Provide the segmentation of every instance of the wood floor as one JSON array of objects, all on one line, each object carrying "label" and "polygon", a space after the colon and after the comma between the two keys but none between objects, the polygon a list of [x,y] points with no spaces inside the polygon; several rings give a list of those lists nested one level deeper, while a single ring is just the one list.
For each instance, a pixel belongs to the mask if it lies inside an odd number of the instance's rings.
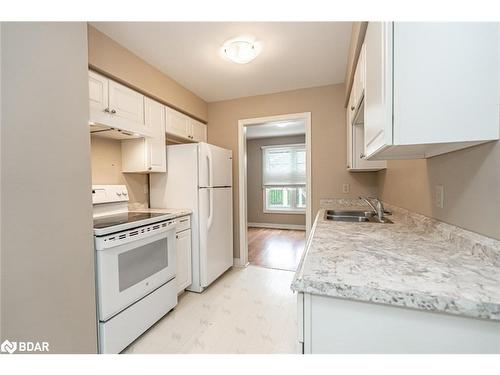
[{"label": "wood floor", "polygon": [[248,257],[250,264],[268,268],[296,271],[299,262],[305,246],[305,231],[295,230],[287,230],[263,228],[251,228],[248,228]]}]

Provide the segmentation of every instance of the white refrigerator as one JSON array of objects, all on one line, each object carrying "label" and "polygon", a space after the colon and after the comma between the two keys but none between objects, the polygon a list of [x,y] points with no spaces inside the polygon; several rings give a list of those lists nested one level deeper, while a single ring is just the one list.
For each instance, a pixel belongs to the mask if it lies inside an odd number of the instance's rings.
[{"label": "white refrigerator", "polygon": [[201,292],[233,265],[232,174],[232,151],[205,143],[193,143],[167,146],[167,173],[156,173],[150,175],[150,207],[155,208],[187,208],[192,210],[192,283],[188,290],[196,292]]}]

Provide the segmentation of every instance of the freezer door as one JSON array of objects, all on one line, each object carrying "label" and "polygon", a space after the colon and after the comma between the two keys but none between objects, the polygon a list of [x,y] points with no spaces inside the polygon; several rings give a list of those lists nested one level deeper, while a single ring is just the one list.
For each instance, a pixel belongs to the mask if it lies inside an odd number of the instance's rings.
[{"label": "freezer door", "polygon": [[199,190],[200,214],[200,281],[202,287],[206,287],[232,266],[233,262],[232,194],[232,188],[203,188]]},{"label": "freezer door", "polygon": [[232,151],[205,143],[199,143],[199,187],[225,187],[232,186]]}]

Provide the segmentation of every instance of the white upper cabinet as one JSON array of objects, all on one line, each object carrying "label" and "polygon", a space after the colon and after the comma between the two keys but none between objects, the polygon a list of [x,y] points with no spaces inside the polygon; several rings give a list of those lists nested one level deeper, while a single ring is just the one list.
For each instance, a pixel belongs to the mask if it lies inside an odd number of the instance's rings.
[{"label": "white upper cabinet", "polygon": [[166,172],[166,150],[165,129],[166,107],[160,103],[154,101],[148,98],[145,98],[145,125],[151,129],[149,131],[153,136],[146,138],[146,144],[148,160],[147,166],[149,171],[156,172]]},{"label": "white upper cabinet", "polygon": [[500,29],[499,23],[387,23],[369,22],[365,38],[366,56],[364,115],[364,132],[365,154],[372,159],[396,159],[425,158],[468,147],[499,138],[500,108]]},{"label": "white upper cabinet", "polygon": [[144,102],[145,116],[145,126],[150,136],[143,138],[131,139],[122,141],[122,172],[133,173],[166,172],[166,154],[165,131],[165,106],[149,98],[145,98]]},{"label": "white upper cabinet", "polygon": [[347,111],[347,167],[350,172],[354,172],[377,171],[386,168],[386,162],[378,160],[367,160],[365,156],[364,145],[364,128],[363,124],[364,112],[365,66],[365,48],[363,44],[356,68],[354,77],[353,86],[349,100]]},{"label": "white upper cabinet", "polygon": [[109,80],[105,77],[98,74],[92,71],[89,71],[89,104],[91,111],[97,111],[102,112],[109,107],[108,102],[108,86]]},{"label": "white upper cabinet", "polygon": [[132,133],[137,133],[141,135],[149,135],[144,119],[144,95],[141,94],[131,89],[97,73],[89,70],[89,97],[90,121],[95,123],[109,126],[118,129]]},{"label": "white upper cabinet", "polygon": [[191,139],[197,142],[206,142],[207,140],[207,126],[204,124],[196,120],[190,118],[191,134],[192,138]]},{"label": "white upper cabinet", "polygon": [[125,86],[110,80],[109,83],[109,110],[112,115],[120,121],[127,124],[129,130],[140,132],[144,132],[145,128],[144,115],[144,95],[141,94]]},{"label": "white upper cabinet", "polygon": [[207,134],[206,125],[187,116],[171,108],[167,108],[167,114],[166,131],[167,135],[177,139],[198,142],[206,142],[207,138]]},{"label": "white upper cabinet", "polygon": [[190,128],[189,117],[173,109],[167,107],[166,132],[170,135],[181,138],[185,139],[189,139],[190,132]]},{"label": "white upper cabinet", "polygon": [[365,86],[365,46],[363,45],[361,49],[355,71],[352,89],[351,92],[352,103],[348,109],[352,112],[356,112],[360,105],[362,101],[364,96]]}]

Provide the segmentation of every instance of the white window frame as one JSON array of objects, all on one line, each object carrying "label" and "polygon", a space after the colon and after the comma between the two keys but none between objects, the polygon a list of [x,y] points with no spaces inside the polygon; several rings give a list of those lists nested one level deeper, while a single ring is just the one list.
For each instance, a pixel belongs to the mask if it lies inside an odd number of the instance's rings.
[{"label": "white window frame", "polygon": [[[305,189],[307,194],[307,183],[302,184],[276,185],[264,185],[264,182],[262,186],[263,202],[263,213],[270,214],[292,214],[305,215],[306,211],[307,203],[305,208],[296,208],[296,194],[293,199],[293,204],[295,207],[287,209],[285,208],[271,209],[267,207],[267,194],[266,189],[271,188],[301,188]],[[304,151],[306,149],[306,145],[303,142],[298,144],[291,144],[269,145],[261,147],[262,157],[262,182],[264,181],[264,177],[263,177],[265,165],[264,150],[269,149],[275,148],[275,149],[291,147],[304,147]],[[306,203],[307,201],[307,196],[306,197]]]}]

